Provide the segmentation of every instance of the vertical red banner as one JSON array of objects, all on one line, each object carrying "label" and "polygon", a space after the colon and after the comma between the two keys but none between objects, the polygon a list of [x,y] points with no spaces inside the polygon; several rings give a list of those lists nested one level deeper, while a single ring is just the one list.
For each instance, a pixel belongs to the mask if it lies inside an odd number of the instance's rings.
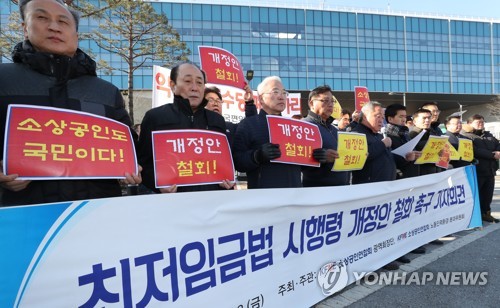
[{"label": "vertical red banner", "polygon": [[245,85],[245,79],[240,61],[230,52],[221,48],[206,46],[199,46],[199,51],[201,67],[206,74],[207,79],[207,83],[226,85],[238,88],[243,89]]},{"label": "vertical red banner", "polygon": [[359,86],[358,86],[354,88],[355,96],[355,110],[359,112],[364,105],[370,101],[368,90],[368,88]]},{"label": "vertical red banner", "polygon": [[312,152],[314,149],[322,147],[322,138],[318,127],[314,124],[308,122],[277,116],[268,115],[267,118],[271,143],[278,144],[280,145],[281,157],[277,159],[273,160],[273,162],[277,162],[302,165],[318,167],[321,166],[319,162],[313,159]]},{"label": "vertical red banner", "polygon": [[234,181],[234,166],[228,140],[225,134],[204,130],[170,130],[166,131],[156,131],[152,132],[155,175],[156,188],[167,187],[173,185],[182,186],[219,183],[226,179]]}]

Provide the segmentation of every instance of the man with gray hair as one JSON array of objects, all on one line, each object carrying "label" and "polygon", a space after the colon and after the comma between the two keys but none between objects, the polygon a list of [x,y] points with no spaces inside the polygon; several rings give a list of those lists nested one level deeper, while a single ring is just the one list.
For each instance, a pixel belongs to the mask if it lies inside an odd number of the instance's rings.
[{"label": "man with gray hair", "polygon": [[368,147],[368,156],[363,169],[352,172],[352,184],[368,183],[375,182],[396,180],[396,165],[391,150],[392,141],[390,137],[385,137],[379,133],[384,123],[383,109],[380,103],[372,101],[364,105],[361,110],[360,123],[351,131],[366,135]]},{"label": "man with gray hair", "polygon": [[[7,111],[9,104],[24,104],[53,107],[87,112],[112,119],[131,126],[131,120],[124,107],[124,103],[119,90],[113,85],[97,77],[96,72],[96,64],[91,58],[78,48],[78,13],[70,9],[60,0],[20,0],[19,4],[25,40],[15,46],[12,54],[14,63],[0,64],[0,141],[3,145]],[[121,188],[118,181],[110,179],[96,180],[39,180],[35,181],[19,180],[17,174],[4,174],[0,172],[1,199],[0,205],[22,205],[121,196]],[[140,175],[124,173],[124,184],[139,184],[142,180]]]},{"label": "man with gray hair", "polygon": [[269,143],[269,131],[267,123],[267,115],[281,115],[281,113],[286,107],[288,92],[286,92],[280,78],[276,76],[271,76],[266,78],[258,85],[257,90],[259,98],[262,108],[257,116],[254,116],[243,119],[239,124],[234,138],[233,151],[233,156],[236,168],[239,172],[246,172],[248,177],[248,189],[261,188],[274,188],[301,187],[301,167],[298,165],[275,163],[269,161],[281,157],[281,151],[278,144]]}]

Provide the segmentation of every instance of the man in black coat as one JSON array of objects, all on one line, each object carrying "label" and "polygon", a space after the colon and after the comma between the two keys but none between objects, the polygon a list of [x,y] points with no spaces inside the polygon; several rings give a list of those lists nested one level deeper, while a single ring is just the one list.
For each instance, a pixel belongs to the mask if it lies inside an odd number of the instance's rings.
[{"label": "man in black coat", "polygon": [[[391,138],[392,143],[391,148],[393,150],[398,148],[410,140],[408,127],[406,125],[406,107],[400,104],[391,104],[385,110],[385,118],[387,122],[385,130],[387,137]],[[397,155],[393,155],[396,163],[397,169],[399,170],[398,175],[399,178],[406,178],[418,176],[418,167],[413,162],[421,156],[421,151],[409,151],[404,157]]]},{"label": "man in black coat", "polygon": [[384,116],[382,107],[380,103],[372,101],[364,105],[361,111],[362,115],[359,124],[353,128],[352,132],[360,133],[366,135],[368,148],[368,156],[364,167],[360,170],[352,171],[352,184],[368,183],[375,182],[396,180],[396,167],[391,149],[392,139],[379,133],[383,125]]},{"label": "man in black coat", "polygon": [[[459,138],[469,139],[460,133],[462,129],[461,117],[458,115],[454,116],[450,116],[446,119],[445,124],[446,130],[445,135],[449,137],[448,140],[453,147],[458,151],[459,145]],[[460,159],[458,160],[453,160],[449,163],[455,168],[466,166],[471,164],[471,162],[465,161]]]},{"label": "man in black coat", "polygon": [[[119,91],[114,85],[97,77],[95,61],[78,48],[78,28],[79,16],[77,12],[70,9],[60,0],[20,0],[19,4],[25,40],[14,47],[13,56],[13,63],[0,64],[0,140],[3,142],[7,109],[10,104],[26,104],[53,107],[87,112],[115,120],[130,126],[132,124],[129,116],[124,107],[123,100]],[[121,196],[121,187],[117,179],[61,180],[18,180],[18,174],[6,175],[0,172],[1,197],[0,206],[33,204]],[[141,180],[140,174],[124,174],[125,178],[123,182],[127,184],[139,184]]]},{"label": "man in black coat", "polygon": [[[431,129],[431,125],[432,111],[425,109],[418,109],[413,115],[413,119],[414,125],[410,131],[409,135],[411,140],[412,139],[419,135],[422,131],[426,131],[422,137],[416,145],[414,150],[418,151],[422,151],[431,135],[438,135],[435,131]],[[417,165],[418,169],[418,175],[424,175],[431,174],[439,172],[439,168],[433,163],[427,163],[423,164]]]},{"label": "man in black coat", "polygon": [[491,204],[493,196],[495,183],[495,176],[498,169],[498,161],[500,158],[500,143],[489,131],[485,131],[484,124],[484,117],[476,113],[467,120],[468,127],[462,131],[463,135],[473,140],[474,158],[478,160],[476,168],[481,212],[483,221],[499,223],[499,220],[491,216]]},{"label": "man in black coat", "polygon": [[263,188],[279,188],[302,187],[301,176],[301,166],[292,164],[274,163],[269,161],[281,157],[281,152],[279,145],[270,143],[269,138],[269,131],[267,123],[267,115],[281,115],[281,113],[286,107],[286,103],[288,92],[286,92],[280,78],[276,76],[271,76],[264,79],[259,85],[257,90],[262,108],[257,116],[254,116],[243,119],[239,124],[234,138],[233,149],[233,156],[236,168],[239,172],[246,172],[248,179],[248,189]]},{"label": "man in black coat", "polygon": [[350,176],[350,172],[337,172],[331,171],[334,161],[338,156],[337,147],[338,149],[338,129],[332,125],[333,118],[330,116],[333,112],[334,103],[335,99],[329,86],[325,85],[316,88],[311,91],[309,95],[309,106],[310,110],[304,121],[317,125],[319,129],[323,142],[323,148],[315,151],[314,154],[319,155],[321,151],[327,160],[322,161],[319,168],[313,167],[303,167],[303,187],[334,186],[349,185]]},{"label": "man in black coat", "polygon": [[204,108],[207,102],[204,98],[205,81],[205,77],[202,71],[195,65],[191,63],[182,63],[172,68],[170,78],[170,86],[174,94],[174,100],[173,104],[166,104],[149,110],[145,115],[141,124],[141,132],[138,145],[138,158],[139,162],[143,167],[143,172],[144,184],[150,189],[157,192],[165,193],[229,189],[235,184],[227,179],[219,184],[214,184],[200,185],[177,187],[177,185],[173,185],[169,187],[157,189],[155,185],[154,163],[153,159],[152,140],[151,132],[155,131],[164,130],[189,129],[202,129],[225,133],[226,129],[224,118],[219,114]]}]

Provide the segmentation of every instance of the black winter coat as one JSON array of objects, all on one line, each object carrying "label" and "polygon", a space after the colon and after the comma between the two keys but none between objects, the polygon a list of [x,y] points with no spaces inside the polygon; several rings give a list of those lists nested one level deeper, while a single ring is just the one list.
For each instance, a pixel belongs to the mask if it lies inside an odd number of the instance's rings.
[{"label": "black winter coat", "polygon": [[[95,62],[87,55],[78,49],[75,56],[70,57],[38,52],[34,50],[29,41],[25,41],[14,48],[13,57],[14,63],[0,64],[0,140],[3,145],[7,109],[9,104],[25,104],[63,108],[86,112],[110,118],[131,126],[131,120],[125,109],[122,97],[118,89],[112,84],[97,77]],[[121,196],[121,189],[117,180],[41,180],[32,182],[23,190],[18,192],[3,189],[0,205],[20,205],[66,201]]]},{"label": "black winter coat", "polygon": [[477,175],[490,177],[495,175],[498,168],[498,161],[494,157],[493,151],[500,151],[500,144],[498,140],[488,131],[480,130],[473,130],[468,132],[464,131],[461,132],[462,134],[473,141],[474,158],[478,160],[478,164],[476,165]]},{"label": "black winter coat", "polygon": [[[449,136],[448,140],[453,147],[457,150],[458,150],[459,146],[459,138],[463,138],[468,139],[467,137],[460,134],[459,133],[455,134],[452,133],[448,131],[443,135]],[[453,167],[454,168],[465,167],[463,166],[471,165],[471,162],[469,162],[459,159],[461,160],[454,160],[450,161],[450,163]]]},{"label": "black winter coat", "polygon": [[[387,136],[391,138],[392,143],[391,148],[393,150],[398,148],[410,140],[409,133],[409,129],[405,126],[397,125],[389,123],[386,126],[386,132]],[[406,158],[399,155],[393,154],[395,160],[396,166],[401,172],[400,177],[402,178],[406,178],[418,176],[419,169],[417,164],[416,166],[413,161],[407,161]]]},{"label": "black winter coat", "polygon": [[[297,165],[278,163],[268,163],[260,164],[255,161],[254,156],[255,151],[262,145],[269,142],[269,132],[267,122],[267,113],[261,109],[258,115],[243,119],[238,125],[233,144],[233,156],[236,168],[239,172],[246,172],[248,179],[248,189],[259,188],[276,188],[301,187],[301,166]],[[285,149],[280,150],[285,152]]]},{"label": "black winter coat", "polygon": [[382,141],[383,135],[375,133],[361,122],[351,131],[354,132],[366,135],[368,147],[368,156],[363,169],[352,172],[352,184],[367,183],[396,180],[396,167],[391,149],[386,147]]},{"label": "black winter coat", "polygon": [[[174,102],[171,104],[167,104],[157,107],[146,112],[141,125],[141,132],[139,139],[137,150],[138,159],[139,163],[143,168],[142,174],[143,184],[154,191],[159,192],[155,187],[154,166],[153,158],[152,139],[151,133],[154,131],[182,129],[198,129],[209,130],[222,133],[226,133],[226,128],[224,118],[217,113],[204,108],[206,102],[204,99],[198,110],[193,113],[188,100],[178,96],[174,96]],[[221,189],[218,184],[211,184],[207,185],[185,186],[177,188],[178,192],[196,191],[217,190]]]},{"label": "black winter coat", "polygon": [[[333,163],[322,163],[319,168],[313,167],[302,167],[303,175],[303,187],[309,187],[334,186],[349,185],[350,177],[350,172],[332,172]],[[338,146],[338,129],[332,125],[333,118],[327,122],[325,122],[316,114],[309,110],[308,116],[303,120],[318,126],[323,142],[323,148],[337,150]]]},{"label": "black winter coat", "polygon": [[[438,167],[433,163],[427,163],[425,164],[415,165],[418,166],[418,175],[424,175],[436,173],[440,171],[440,168]],[[430,135],[436,135],[430,129],[425,132],[423,136],[417,144],[414,150],[418,151],[422,151],[422,150],[425,146],[428,140]],[[422,129],[419,128],[415,126],[410,130],[409,136],[410,134],[410,139],[414,139],[417,135],[421,133]]]}]

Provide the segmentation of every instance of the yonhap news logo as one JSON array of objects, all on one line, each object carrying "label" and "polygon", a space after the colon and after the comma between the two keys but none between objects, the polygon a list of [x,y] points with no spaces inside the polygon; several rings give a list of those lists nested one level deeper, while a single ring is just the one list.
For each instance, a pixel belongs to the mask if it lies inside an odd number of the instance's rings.
[{"label": "yonhap news logo", "polygon": [[331,262],[322,266],[318,272],[317,277],[318,283],[321,288],[322,292],[325,296],[330,296],[346,287],[348,283],[348,276],[347,267],[342,260]]},{"label": "yonhap news logo", "polygon": [[398,272],[389,271],[385,272],[352,272],[356,281],[356,285],[360,285],[362,283],[369,286],[378,285],[384,285],[382,286],[393,285],[405,286],[414,285],[434,285],[457,286],[483,286],[487,284],[488,280],[488,272]]}]

